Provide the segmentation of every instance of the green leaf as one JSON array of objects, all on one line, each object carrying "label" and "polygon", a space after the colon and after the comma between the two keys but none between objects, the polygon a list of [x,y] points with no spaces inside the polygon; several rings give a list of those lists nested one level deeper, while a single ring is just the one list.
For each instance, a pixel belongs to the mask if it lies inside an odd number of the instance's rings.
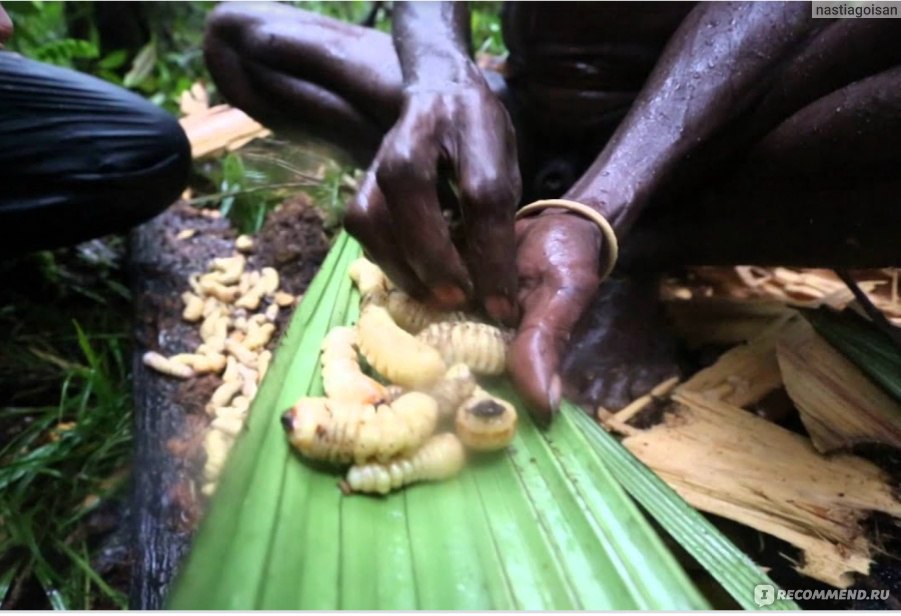
[{"label": "green leaf", "polygon": [[[472,461],[458,478],[442,483],[417,485],[383,498],[342,495],[336,485],[341,475],[310,467],[292,453],[279,423],[280,414],[302,395],[321,395],[318,353],[322,338],[332,326],[356,320],[359,299],[346,274],[349,263],[361,253],[357,244],[342,233],[294,317],[256,399],[245,431],[232,451],[217,492],[169,601],[171,609],[395,609],[514,610],[705,609],[707,604],[622,486],[619,467],[608,464],[609,454],[596,424],[569,406],[549,430],[539,430],[524,411],[516,440],[506,452]],[[737,577],[729,590],[747,592],[747,581],[766,579],[747,572],[755,567],[670,491],[659,502],[681,506],[662,512],[681,521],[663,526],[695,534],[687,544],[725,553],[712,562],[726,566],[722,578]],[[523,409],[523,404],[506,384],[496,390]],[[738,597],[748,603],[754,595]]]},{"label": "green leaf", "polygon": [[128,88],[136,87],[146,80],[152,73],[157,61],[157,47],[155,38],[145,45],[136,56],[129,71],[125,76],[123,80],[123,85]]},{"label": "green leaf", "polygon": [[849,310],[838,313],[826,308],[815,310],[806,310],[801,313],[811,323],[815,330],[859,368],[896,399],[901,401],[901,351],[886,334],[879,330],[875,325]]}]

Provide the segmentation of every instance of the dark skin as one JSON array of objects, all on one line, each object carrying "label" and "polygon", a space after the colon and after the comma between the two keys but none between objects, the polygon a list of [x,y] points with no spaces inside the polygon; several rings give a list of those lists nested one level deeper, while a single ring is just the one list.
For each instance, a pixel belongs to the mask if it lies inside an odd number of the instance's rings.
[{"label": "dark skin", "polygon": [[[885,229],[899,223],[901,136],[901,25],[894,20],[813,20],[805,3],[722,3],[647,5],[508,5],[504,27],[511,53],[507,83],[477,69],[470,58],[465,4],[396,4],[392,37],[283,7],[223,5],[211,17],[206,46],[207,60],[224,96],[270,126],[287,134],[305,132],[338,145],[369,171],[349,210],[346,225],[391,277],[416,296],[446,308],[476,305],[501,322],[519,324],[508,368],[539,419],[549,420],[563,393],[615,408],[667,376],[675,369],[668,346],[650,343],[661,336],[643,275],[689,264],[780,263],[787,265],[860,266],[896,264],[899,250]],[[523,192],[527,198],[561,195],[597,209],[613,224],[621,243],[621,263],[616,276],[630,275],[630,282],[611,281],[598,296],[602,236],[591,221],[557,208],[513,224],[513,214]],[[442,206],[458,206],[464,221],[463,241],[453,237],[440,213]],[[578,358],[593,359],[592,385],[578,383]],[[591,320],[600,328],[572,342]],[[567,164],[543,164],[559,154]]]}]

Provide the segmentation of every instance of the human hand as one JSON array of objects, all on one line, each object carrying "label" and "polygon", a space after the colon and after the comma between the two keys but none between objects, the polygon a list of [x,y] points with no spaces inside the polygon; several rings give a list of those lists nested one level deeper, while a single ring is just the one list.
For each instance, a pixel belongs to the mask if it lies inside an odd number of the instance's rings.
[{"label": "human hand", "polygon": [[[349,205],[344,225],[393,281],[416,298],[430,301],[445,309],[459,308],[473,298],[494,318],[509,324],[516,320],[516,283],[514,213],[521,191],[514,132],[508,114],[474,66],[466,77],[438,85],[407,87],[399,119],[385,138],[358,192]],[[448,201],[440,186],[439,165],[451,170],[463,221],[464,243],[455,246],[442,212],[442,203]]]},{"label": "human hand", "polygon": [[603,240],[596,223],[575,214],[559,210],[547,210],[539,215],[522,219],[516,223],[517,250],[516,256],[519,273],[519,302],[523,315],[519,329],[510,348],[508,370],[517,388],[535,412],[535,419],[547,425],[560,405],[562,384],[558,371],[564,350],[574,326],[588,306],[600,284],[599,259]]}]

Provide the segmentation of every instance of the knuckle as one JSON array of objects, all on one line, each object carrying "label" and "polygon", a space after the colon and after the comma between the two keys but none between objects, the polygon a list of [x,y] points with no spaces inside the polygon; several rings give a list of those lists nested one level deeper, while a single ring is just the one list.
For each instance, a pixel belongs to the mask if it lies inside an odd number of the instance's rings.
[{"label": "knuckle", "polygon": [[500,215],[505,208],[511,208],[516,201],[518,190],[517,174],[497,173],[492,174],[482,173],[476,177],[468,179],[460,187],[470,205],[479,208],[485,208]]}]

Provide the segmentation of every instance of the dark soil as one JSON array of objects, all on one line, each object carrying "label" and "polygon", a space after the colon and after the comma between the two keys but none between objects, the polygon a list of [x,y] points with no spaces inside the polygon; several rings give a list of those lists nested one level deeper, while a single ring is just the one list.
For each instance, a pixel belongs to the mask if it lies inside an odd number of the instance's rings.
[{"label": "dark soil", "polygon": [[[217,375],[179,382],[145,368],[140,358],[146,350],[156,350],[166,355],[188,351],[200,343],[196,326],[181,321],[182,294],[187,288],[188,275],[205,270],[211,258],[232,255],[235,232],[223,218],[212,218],[185,204],[177,204],[133,233],[131,265],[137,325],[134,367],[136,432],[136,452],[134,510],[134,543],[131,606],[136,609],[153,609],[163,607],[166,592],[202,516],[204,504],[193,482],[203,463],[202,439],[210,418],[203,411],[211,393],[222,382]],[[248,268],[274,267],[279,271],[281,288],[295,295],[303,294],[329,249],[321,218],[306,197],[296,197],[273,211],[255,241],[255,250],[248,257]],[[281,310],[278,323],[281,331],[290,318],[291,310]],[[197,231],[191,238],[178,239],[178,234],[187,228]]]}]

